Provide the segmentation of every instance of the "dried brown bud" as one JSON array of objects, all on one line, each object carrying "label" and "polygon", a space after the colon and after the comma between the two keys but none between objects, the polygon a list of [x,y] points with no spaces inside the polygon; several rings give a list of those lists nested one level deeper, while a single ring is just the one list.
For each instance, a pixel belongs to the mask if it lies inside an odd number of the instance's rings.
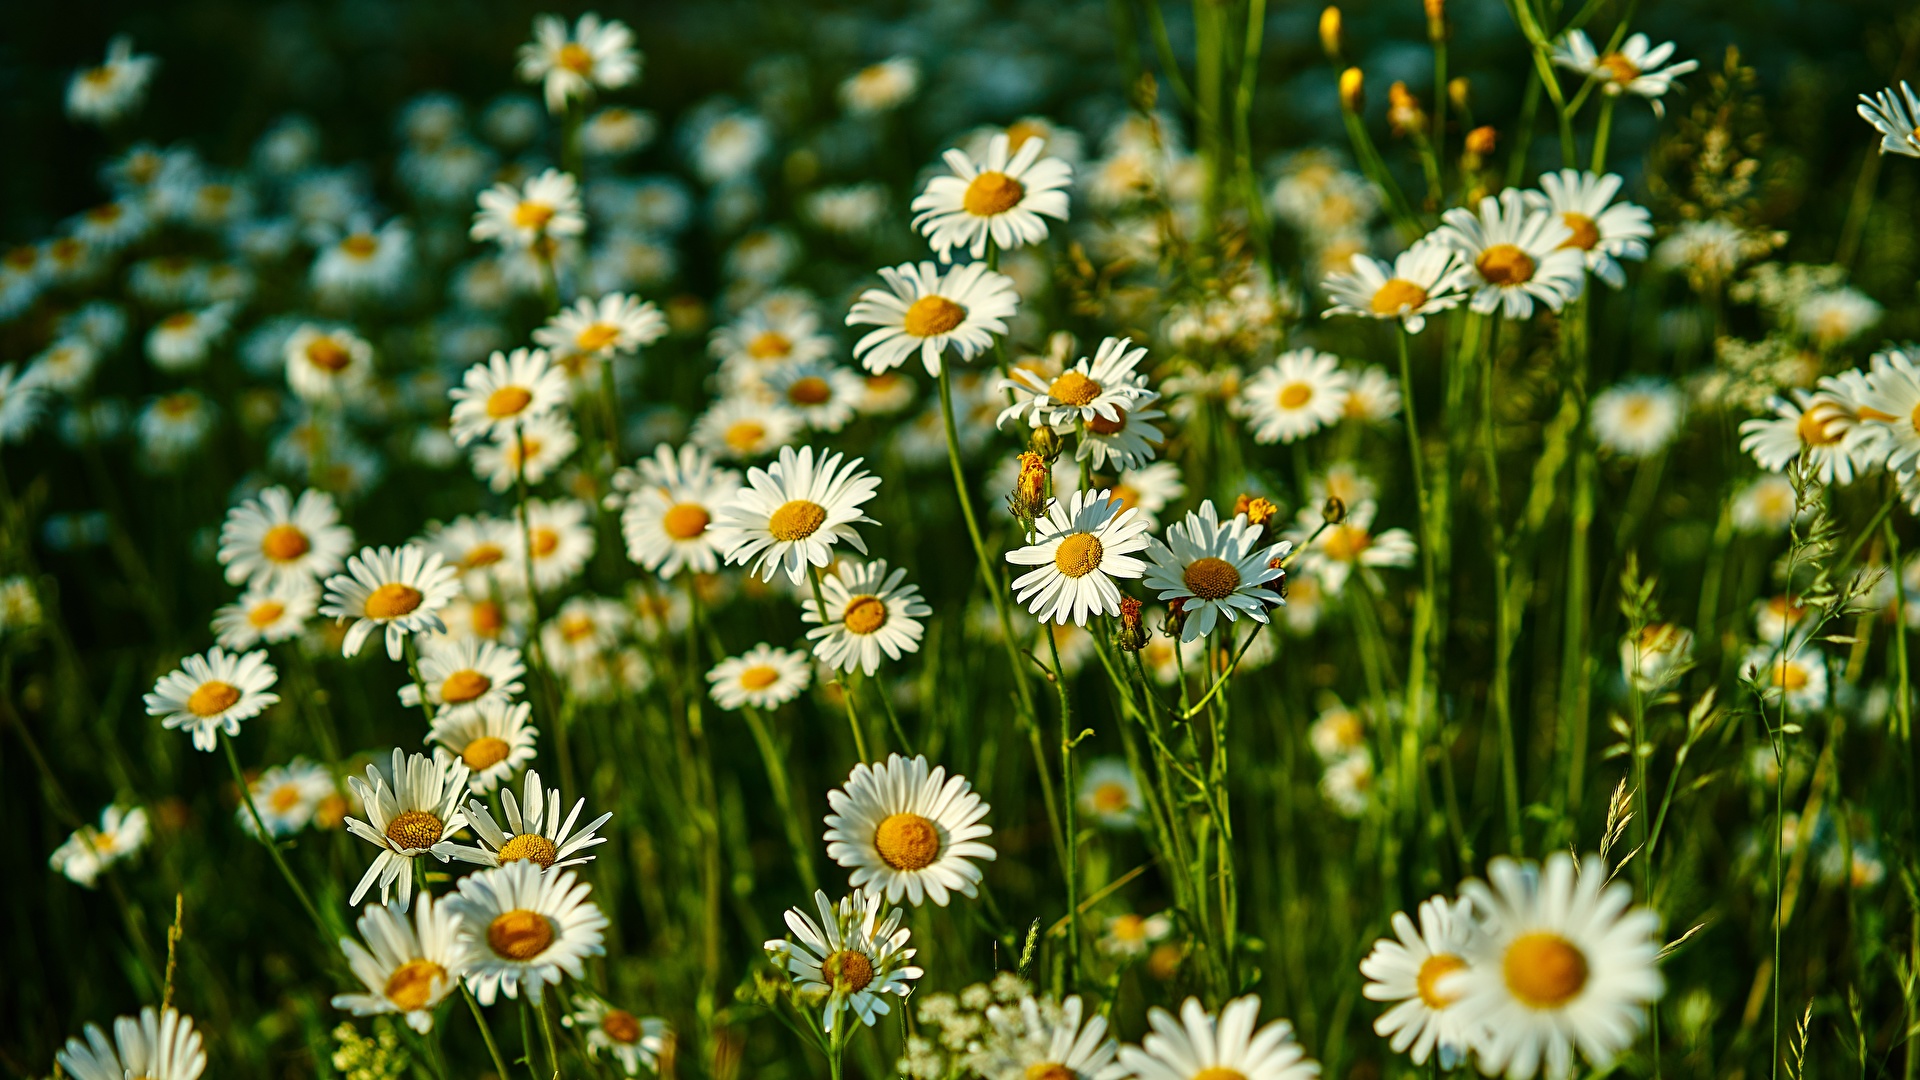
[{"label": "dried brown bud", "polygon": [[1358,113],[1364,108],[1364,75],[1359,67],[1350,67],[1341,73],[1339,84],[1339,96],[1343,110]]},{"label": "dried brown bud", "polygon": [[1137,652],[1146,646],[1149,638],[1149,633],[1143,622],[1141,601],[1132,597],[1122,597],[1120,604],[1120,616],[1114,639],[1116,646],[1124,652]]},{"label": "dried brown bud", "polygon": [[1329,526],[1337,526],[1343,522],[1347,513],[1347,507],[1343,500],[1336,496],[1329,495],[1323,504],[1322,510],[1323,518]]},{"label": "dried brown bud", "polygon": [[1319,31],[1322,47],[1330,62],[1339,63],[1343,50],[1343,29],[1341,12],[1337,6],[1330,5],[1323,10],[1319,22]]},{"label": "dried brown bud", "polygon": [[1047,497],[1046,490],[1050,474],[1049,466],[1040,455],[1030,452],[1019,455],[1020,470],[1012,491],[1007,497],[1008,508],[1014,518],[1029,527],[1034,519],[1045,513]]}]

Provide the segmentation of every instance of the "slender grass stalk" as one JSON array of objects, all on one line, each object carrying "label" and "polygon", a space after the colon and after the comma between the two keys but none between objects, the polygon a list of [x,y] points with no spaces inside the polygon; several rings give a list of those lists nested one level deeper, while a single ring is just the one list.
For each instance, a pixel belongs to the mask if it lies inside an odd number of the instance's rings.
[{"label": "slender grass stalk", "polygon": [[293,872],[280,851],[258,810],[249,785],[241,768],[231,737],[222,732],[219,739],[244,804],[256,828],[258,838],[268,851],[273,862],[294,892],[302,907],[320,931],[323,941],[330,942],[345,931],[329,924]]},{"label": "slender grass stalk", "polygon": [[1498,448],[1494,407],[1494,386],[1501,322],[1501,316],[1495,312],[1481,368],[1481,438],[1483,450],[1488,513],[1494,569],[1493,579],[1496,611],[1494,670],[1489,690],[1490,707],[1498,728],[1505,821],[1509,852],[1519,855],[1524,849],[1517,764],[1517,750],[1510,704],[1511,656],[1516,611],[1509,592],[1511,557],[1504,523],[1499,476]]},{"label": "slender grass stalk", "polygon": [[1081,963],[1080,948],[1078,860],[1077,800],[1072,753],[1076,741],[1073,729],[1073,715],[1071,695],[1052,625],[1043,623],[1041,631],[1048,643],[1052,661],[1052,675],[1058,691],[1060,714],[1060,761],[1065,833],[1068,841],[1065,864],[1069,926],[1068,933],[1069,952],[1067,985],[1069,990],[1077,988]]},{"label": "slender grass stalk", "polygon": [[496,1075],[502,1080],[508,1080],[510,1072],[500,1051],[496,1040],[478,1002],[462,980],[460,980],[460,991],[469,1007],[480,1032],[493,1064]]},{"label": "slender grass stalk", "polygon": [[[850,685],[836,674],[831,684],[840,688],[857,755],[861,762],[871,761],[861,721],[858,716],[854,693]],[[822,626],[827,625],[827,608],[823,598],[820,572],[818,567],[809,566],[809,581],[811,585],[816,610]]]}]

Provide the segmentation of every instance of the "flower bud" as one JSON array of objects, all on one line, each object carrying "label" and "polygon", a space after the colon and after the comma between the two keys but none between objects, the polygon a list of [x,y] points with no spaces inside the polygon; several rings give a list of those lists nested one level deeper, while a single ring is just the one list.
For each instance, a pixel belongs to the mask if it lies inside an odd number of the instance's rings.
[{"label": "flower bud", "polygon": [[1337,526],[1343,522],[1347,513],[1347,508],[1344,502],[1337,496],[1329,495],[1323,504],[1322,510],[1323,518],[1329,526]]},{"label": "flower bud", "polygon": [[1466,137],[1465,144],[1467,152],[1483,158],[1492,154],[1495,148],[1497,137],[1496,130],[1491,126],[1481,126],[1470,131]]},{"label": "flower bud", "polygon": [[1187,597],[1177,597],[1169,601],[1167,618],[1164,624],[1164,630],[1170,636],[1176,638],[1180,637],[1187,615],[1184,609]]},{"label": "flower bud", "polygon": [[1319,34],[1323,49],[1330,62],[1338,63],[1343,51],[1343,29],[1341,12],[1338,6],[1330,5],[1323,10],[1319,22]]},{"label": "flower bud", "polygon": [[1428,26],[1428,33],[1430,40],[1437,42],[1445,40],[1447,35],[1445,0],[1424,0],[1424,4]]},{"label": "flower bud", "polygon": [[1006,497],[1010,514],[1030,531],[1033,520],[1045,513],[1047,500],[1046,489],[1050,474],[1049,467],[1040,455],[1031,452],[1019,455],[1020,470],[1012,492]]},{"label": "flower bud", "polygon": [[1404,135],[1410,132],[1424,132],[1427,125],[1427,119],[1418,99],[1406,86],[1403,81],[1396,81],[1389,87],[1389,100],[1388,119],[1391,128],[1396,135]]},{"label": "flower bud", "polygon": [[1146,646],[1150,635],[1143,621],[1141,601],[1132,597],[1121,597],[1119,622],[1114,637],[1116,647],[1125,652],[1138,652]]},{"label": "flower bud", "polygon": [[1339,95],[1342,108],[1349,112],[1360,112],[1364,104],[1364,75],[1359,67],[1349,67],[1342,72],[1339,82]]},{"label": "flower bud", "polygon": [[1468,107],[1470,100],[1470,82],[1464,77],[1457,77],[1450,80],[1447,85],[1447,92],[1450,104],[1457,110],[1464,110]]},{"label": "flower bud", "polygon": [[1287,575],[1282,567],[1285,561],[1285,557],[1276,555],[1268,560],[1268,569],[1282,570],[1280,574],[1266,583],[1264,587],[1275,595],[1275,600],[1271,603],[1285,603],[1287,595]]},{"label": "flower bud", "polygon": [[1029,441],[1029,451],[1038,456],[1049,466],[1057,459],[1062,449],[1062,441],[1060,435],[1050,426],[1045,425],[1032,430]]}]

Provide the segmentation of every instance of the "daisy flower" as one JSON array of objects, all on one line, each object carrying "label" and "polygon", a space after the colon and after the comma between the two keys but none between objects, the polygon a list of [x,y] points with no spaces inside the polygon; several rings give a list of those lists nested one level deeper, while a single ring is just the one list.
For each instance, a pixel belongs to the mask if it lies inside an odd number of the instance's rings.
[{"label": "daisy flower", "polygon": [[1151,529],[1158,527],[1158,513],[1187,493],[1178,465],[1172,462],[1160,461],[1121,471],[1111,494],[1125,508],[1136,510]]},{"label": "daisy flower", "polygon": [[1229,411],[1249,422],[1256,443],[1293,442],[1341,420],[1351,391],[1352,376],[1340,368],[1337,356],[1306,348],[1281,353],[1272,364],[1261,369],[1248,379],[1230,404]]},{"label": "daisy flower", "polygon": [[819,332],[819,319],[809,298],[803,303],[785,304],[766,301],[756,304],[731,322],[715,329],[709,339],[708,352],[720,362],[722,379],[727,385],[742,393],[758,387],[769,373],[790,364],[826,359],[833,352],[833,339]]},{"label": "daisy flower", "polygon": [[779,939],[767,941],[764,946],[773,961],[795,980],[801,992],[825,996],[823,1030],[832,1033],[842,1012],[850,1009],[856,1019],[870,1027],[891,1009],[885,997],[907,998],[911,991],[910,983],[923,975],[923,969],[909,964],[916,952],[907,946],[911,931],[901,926],[905,910],[891,907],[882,915],[883,897],[877,892],[856,888],[835,906],[822,890],[815,893],[818,923],[795,906],[784,914],[794,940]]},{"label": "daisy flower", "polygon": [[254,717],[281,699],[269,690],[277,681],[277,673],[264,650],[231,655],[217,645],[207,653],[183,658],[180,668],[161,677],[144,699],[147,714],[162,718],[162,728],[190,730],[195,748],[207,752],[214,751],[220,731],[236,737],[243,721]]},{"label": "daisy flower", "polygon": [[1904,80],[1896,90],[1890,87],[1871,97],[1859,95],[1858,114],[1883,135],[1880,149],[1881,154],[1891,153],[1920,158],[1920,97]]},{"label": "daisy flower", "polygon": [[614,1007],[597,997],[576,993],[573,997],[574,1011],[562,1017],[562,1024],[568,1028],[584,1028],[588,1058],[597,1060],[602,1053],[610,1054],[619,1062],[622,1070],[627,1076],[640,1076],[643,1070],[657,1072],[661,1055],[665,1052],[671,1035],[667,1021],[658,1017],[638,1017],[634,1013]]},{"label": "daisy flower", "polygon": [[1818,349],[1829,350],[1851,341],[1879,322],[1884,312],[1882,306],[1858,289],[1842,287],[1818,292],[1801,301],[1792,311],[1792,322]]},{"label": "daisy flower", "polygon": [[651,458],[642,458],[636,471],[622,471],[614,480],[616,488],[626,488],[621,507],[622,531],[629,559],[668,580],[687,568],[698,573],[714,573],[719,567],[720,551],[709,528],[721,506],[733,498],[742,482],[737,471],[717,467],[709,454],[690,444],[676,450],[662,443]]},{"label": "daisy flower", "polygon": [[867,548],[854,526],[861,523],[879,524],[859,509],[876,493],[880,478],[859,468],[864,459],[856,458],[843,464],[843,455],[837,452],[818,456],[810,445],[796,452],[790,447],[781,448],[779,459],[765,469],[755,467],[748,472],[747,484],[724,506],[712,528],[715,544],[723,550],[727,563],[749,564],[749,572],[769,582],[783,568],[795,586],[804,583],[808,565],[825,568],[832,562],[832,547],[842,539],[864,555]]},{"label": "daisy flower", "polygon": [[444,632],[445,626],[437,612],[456,596],[459,590],[457,574],[437,553],[430,553],[416,544],[395,548],[365,548],[347,561],[346,572],[326,579],[325,596],[318,613],[341,621],[354,620],[343,641],[343,656],[357,656],[369,635],[383,630],[390,660],[400,660],[405,635],[429,631]]},{"label": "daisy flower", "polygon": [[770,454],[788,445],[804,430],[805,422],[799,413],[784,405],[742,396],[721,399],[700,416],[694,425],[689,437],[694,444],[719,456],[736,460],[752,459]]},{"label": "daisy flower", "polygon": [[531,862],[542,872],[582,864],[595,858],[582,852],[609,840],[596,833],[613,815],[608,811],[576,830],[586,799],[578,798],[563,820],[561,813],[562,795],[555,789],[545,788],[536,769],[527,771],[523,783],[524,801],[517,801],[510,787],[501,788],[501,801],[507,826],[503,829],[482,800],[470,800],[467,818],[480,846],[455,846],[451,854],[462,861],[487,866],[500,866],[520,861]]},{"label": "daisy flower", "polygon": [[496,240],[507,249],[525,249],[553,239],[581,236],[585,231],[587,221],[582,211],[577,182],[573,176],[549,168],[520,187],[502,181],[478,196],[479,208],[468,233],[474,241]]},{"label": "daisy flower", "polygon": [[1050,381],[1024,367],[1012,368],[1012,378],[1001,381],[996,389],[1011,391],[1014,403],[1001,412],[995,424],[1002,427],[1010,420],[1025,418],[1030,427],[1073,427],[1098,420],[1124,426],[1125,409],[1155,395],[1143,385],[1146,377],[1136,373],[1136,366],[1147,355],[1145,347],[1132,347],[1131,339],[1107,337],[1092,358],[1083,358]]},{"label": "daisy flower", "polygon": [[1735,495],[1731,507],[1732,522],[1736,530],[1745,534],[1770,535],[1784,532],[1798,511],[1798,497],[1789,478],[1780,474],[1768,473],[1755,478],[1741,487]]},{"label": "daisy flower", "polygon": [[1664,450],[1678,434],[1685,407],[1685,395],[1664,379],[1641,378],[1610,387],[1595,397],[1590,406],[1591,423],[1596,441],[1603,448],[1627,458],[1647,458]]},{"label": "daisy flower", "polygon": [[1150,538],[1145,583],[1162,601],[1181,599],[1185,616],[1182,639],[1189,641],[1211,634],[1220,616],[1233,623],[1242,613],[1257,622],[1266,623],[1268,605],[1285,600],[1266,585],[1285,576],[1280,564],[1293,547],[1289,541],[1258,548],[1265,529],[1250,524],[1244,514],[1222,524],[1211,500],[1204,500],[1200,507],[1168,528],[1166,542]]},{"label": "daisy flower", "polygon": [[191,1018],[170,1008],[162,1009],[147,1005],[137,1017],[123,1016],[116,1019],[112,1043],[97,1025],[89,1024],[84,1028],[85,1042],[73,1037],[55,1057],[60,1068],[75,1080],[125,1080],[131,1076],[146,1080],[195,1080],[205,1071],[206,1061],[202,1039]]},{"label": "daisy flower", "polygon": [[603,20],[596,13],[581,14],[570,35],[563,19],[553,15],[539,15],[533,21],[533,40],[520,46],[516,70],[523,82],[542,83],[546,105],[554,116],[565,113],[570,102],[590,100],[596,88],[609,90],[623,87],[639,79],[642,56],[633,44],[633,32],[620,20]]},{"label": "daisy flower", "polygon": [[1604,93],[1613,96],[1630,93],[1647,99],[1656,115],[1665,115],[1661,99],[1672,87],[1677,78],[1696,69],[1699,62],[1688,60],[1662,67],[1673,55],[1676,46],[1670,41],[1654,47],[1645,33],[1636,33],[1627,38],[1620,50],[1600,55],[1584,31],[1576,29],[1570,32],[1564,41],[1553,47],[1553,63],[1599,82]]},{"label": "daisy flower", "polygon": [[[1824,485],[1852,483],[1855,472],[1854,451],[1868,434],[1854,412],[1832,397],[1795,388],[1789,397],[1772,397],[1767,401],[1775,416],[1751,418],[1740,423],[1741,449],[1754,457],[1761,467],[1773,472],[1783,472],[1791,461],[1804,454],[1813,468],[1815,477]],[[1872,434],[1885,436],[1892,425],[1875,425]],[[1880,386],[1893,385],[1889,380]]]},{"label": "daisy flower", "polygon": [[1147,565],[1131,553],[1144,551],[1150,543],[1148,527],[1137,510],[1127,509],[1106,490],[1073,492],[1066,501],[1051,499],[1045,516],[1036,519],[1033,543],[1006,553],[1007,563],[1035,567],[1012,582],[1017,600],[1043,622],[1073,622],[1084,627],[1092,614],[1114,615],[1119,611],[1120,593],[1113,579],[1143,577]]},{"label": "daisy flower", "polygon": [[1744,678],[1761,684],[1768,702],[1783,700],[1786,709],[1795,713],[1808,713],[1827,704],[1829,681],[1825,665],[1817,652],[1790,645],[1784,653],[1776,644],[1761,644],[1752,647],[1742,661],[1741,672]]},{"label": "daisy flower", "polygon": [[971,860],[994,860],[996,851],[983,840],[993,831],[981,821],[990,809],[962,775],[947,776],[944,767],[930,767],[924,755],[907,760],[893,753],[885,764],[856,764],[844,787],[827,793],[831,812],[825,819],[828,857],[851,869],[850,884],[896,902],[904,894],[915,907],[930,898],[937,906],[946,906],[952,893],[974,897],[983,874]]},{"label": "daisy flower", "polygon": [[517,522],[487,515],[469,516],[464,515],[445,525],[430,525],[420,542],[430,550],[439,553],[445,562],[464,576],[469,586],[483,593],[488,591],[493,576],[508,558],[517,528]]},{"label": "daisy flower", "polygon": [[1058,158],[1041,158],[1046,140],[1029,137],[1010,158],[1010,140],[1003,132],[990,138],[983,160],[977,162],[959,149],[949,149],[942,156],[954,175],[930,178],[924,191],[912,201],[913,227],[924,234],[942,262],[949,262],[954,248],[965,248],[975,260],[985,259],[989,241],[1001,252],[1044,241],[1048,233],[1045,216],[1064,222],[1068,216],[1068,188],[1072,180],[1072,167]]},{"label": "daisy flower", "polygon": [[803,622],[817,625],[806,633],[809,640],[815,641],[814,654],[831,668],[850,672],[859,667],[869,676],[877,671],[883,651],[888,659],[897,661],[904,653],[918,652],[924,629],[920,620],[933,614],[916,585],[905,584],[905,569],[895,569],[889,574],[886,560],[877,560],[861,567],[844,561],[821,579],[825,611],[811,600],[803,601]]},{"label": "daisy flower", "polygon": [[423,1034],[432,1030],[435,1008],[454,990],[470,962],[471,943],[458,933],[460,920],[451,903],[424,893],[410,924],[403,907],[380,906],[368,908],[356,924],[363,942],[343,937],[339,943],[355,976],[363,982],[366,992],[337,994],[330,1004],[360,1017],[400,1013],[413,1030]]},{"label": "daisy flower", "polygon": [[1463,286],[1473,291],[1470,309],[1484,315],[1501,308],[1509,319],[1530,318],[1536,299],[1556,312],[1584,288],[1585,251],[1567,244],[1574,238],[1573,230],[1545,209],[1529,208],[1525,196],[1516,189],[1506,189],[1496,198],[1488,195],[1481,200],[1477,214],[1465,208],[1451,208],[1442,217],[1444,224],[1433,234],[1436,241],[1453,247],[1464,266]]},{"label": "daisy flower", "polygon": [[414,877],[412,859],[428,853],[447,863],[458,848],[451,840],[469,821],[459,802],[467,787],[468,767],[456,761],[438,761],[423,754],[408,755],[396,747],[392,753],[390,776],[383,775],[375,764],[366,765],[366,780],[350,775],[347,785],[360,800],[366,820],[349,817],[344,822],[350,832],[381,849],[349,898],[349,905],[358,905],[375,883],[379,883],[382,903],[388,903],[397,882],[401,912],[410,904]]},{"label": "daisy flower", "polygon": [[1582,251],[1587,268],[1616,290],[1623,287],[1626,279],[1620,259],[1645,260],[1648,252],[1647,242],[1653,231],[1647,209],[1628,202],[1612,203],[1624,183],[1619,176],[1565,169],[1540,176],[1541,192],[1522,192],[1529,206],[1536,210],[1544,209],[1557,216],[1571,234],[1560,247]]},{"label": "daisy flower", "polygon": [[1125,913],[1107,918],[1104,931],[1096,946],[1105,954],[1128,959],[1136,959],[1146,955],[1150,946],[1164,940],[1172,934],[1172,920],[1165,915],[1142,916],[1135,913]]},{"label": "daisy flower", "polygon": [[328,240],[318,253],[311,270],[311,281],[316,292],[330,301],[354,295],[377,295],[390,293],[402,287],[411,268],[413,242],[411,233],[401,221],[394,220],[376,228],[371,220],[357,214],[342,232],[329,234]]},{"label": "daisy flower", "polygon": [[[489,706],[504,706],[525,689],[520,680],[526,671],[519,649],[474,637],[458,639],[429,638],[422,648],[418,663],[420,679],[426,689],[426,700],[436,707],[436,722]],[[409,683],[398,690],[399,703],[410,708],[420,707],[421,686]]]},{"label": "daisy flower", "polygon": [[545,415],[563,406],[569,396],[565,372],[552,364],[546,350],[519,348],[506,355],[496,350],[486,363],[473,365],[464,373],[462,385],[449,390],[452,407],[452,435],[461,447],[481,436],[512,437],[520,423]]},{"label": "daisy flower", "polygon": [[285,487],[274,486],[230,510],[221,529],[218,556],[229,584],[253,583],[267,588],[297,587],[338,571],[352,543],[352,531],[339,523],[339,511],[331,496],[320,490],[304,490],[296,500]]},{"label": "daisy flower", "polygon": [[1122,1046],[1118,1061],[1137,1080],[1221,1080],[1230,1075],[1249,1080],[1310,1080],[1320,1074],[1320,1065],[1306,1057],[1287,1021],[1276,1020],[1255,1031],[1260,1005],[1259,997],[1250,995],[1229,1001],[1216,1018],[1191,996],[1184,1002],[1179,1018],[1157,1006],[1148,1012],[1149,1032],[1139,1046]]},{"label": "daisy flower", "polygon": [[179,311],[160,320],[151,328],[145,340],[145,349],[148,357],[159,370],[170,373],[180,373],[197,367],[205,363],[215,342],[226,335],[230,327],[234,306],[228,302],[220,302],[195,310]]},{"label": "daisy flower", "polygon": [[131,856],[145,845],[149,831],[147,812],[138,806],[127,810],[111,804],[103,809],[97,827],[83,824],[49,856],[48,866],[77,884],[91,888],[101,872],[113,864]]},{"label": "daisy flower", "polygon": [[[338,794],[338,786],[330,768],[296,756],[288,765],[266,769],[248,786],[255,807],[270,836],[281,837],[297,833],[311,822],[323,801]],[[235,817],[249,834],[257,834],[258,829],[248,808],[244,805],[237,808]]]},{"label": "daisy flower", "polygon": [[218,609],[213,618],[211,627],[215,634],[217,644],[229,650],[245,650],[262,643],[277,643],[294,638],[304,630],[307,622],[315,613],[319,599],[319,590],[311,581],[289,584],[252,583],[237,600]]},{"label": "daisy flower", "polygon": [[1325,278],[1322,288],[1334,301],[1322,316],[1351,315],[1379,319],[1397,319],[1410,335],[1423,331],[1427,316],[1454,308],[1465,298],[1460,289],[1465,272],[1452,248],[1427,237],[1400,254],[1390,264],[1357,251],[1350,258],[1350,270],[1332,272]]},{"label": "daisy flower", "polygon": [[468,987],[483,1005],[492,1005],[503,990],[506,997],[515,999],[523,988],[536,1007],[541,1004],[545,985],[560,983],[563,974],[583,979],[585,957],[604,955],[603,932],[609,920],[587,897],[592,886],[579,880],[572,869],[549,875],[524,858],[470,875],[460,880],[458,894],[445,901],[460,918],[459,935],[469,946],[472,958],[466,978]]},{"label": "daisy flower", "polygon": [[66,97],[66,110],[69,117],[105,126],[135,111],[142,104],[157,61],[153,56],[133,53],[133,41],[129,35],[121,34],[110,39],[106,56],[101,65],[76,72],[68,86]]},{"label": "daisy flower", "polygon": [[512,430],[495,434],[490,440],[473,447],[472,462],[474,476],[487,481],[489,488],[497,493],[506,493],[522,480],[529,485],[538,484],[564,463],[578,447],[578,439],[572,423],[564,413],[556,411],[543,416],[522,421]]},{"label": "daisy flower", "polygon": [[858,374],[844,367],[822,361],[808,361],[784,365],[766,375],[764,385],[767,391],[798,415],[810,429],[828,432],[838,432],[855,416],[857,404],[864,394],[864,381]]},{"label": "daisy flower", "polygon": [[1108,1034],[1107,1018],[1097,1012],[1087,1017],[1081,998],[1075,994],[1058,1003],[1023,996],[1015,1009],[999,1005],[990,1006],[985,1014],[993,1032],[974,1071],[989,1080],[1120,1080],[1127,1072],[1117,1064],[1118,1046]]},{"label": "daisy flower", "polygon": [[1132,770],[1123,759],[1104,757],[1090,762],[1081,772],[1078,799],[1082,811],[1109,828],[1131,828],[1136,826],[1144,805],[1140,788]]},{"label": "daisy flower", "polygon": [[964,362],[991,348],[995,334],[1005,334],[1019,302],[1013,280],[978,263],[955,267],[942,274],[933,261],[879,269],[887,288],[865,290],[845,318],[847,326],[876,326],[855,344],[854,355],[868,371],[877,374],[896,368],[918,352],[928,375],[939,376],[943,355],[950,346]]},{"label": "daisy flower", "polygon": [[527,701],[514,704],[492,699],[476,707],[436,715],[426,739],[429,744],[438,744],[437,759],[443,756],[450,762],[456,755],[467,768],[469,785],[476,794],[492,792],[535,758],[537,730],[529,721],[531,706]]},{"label": "daisy flower", "polygon": [[619,354],[632,354],[641,347],[658,341],[668,330],[666,318],[654,304],[625,293],[610,293],[595,301],[584,297],[551,317],[547,323],[533,332],[533,340],[556,357],[585,356],[607,361]]},{"label": "daisy flower", "polygon": [[536,588],[546,590],[558,587],[577,576],[595,551],[597,534],[592,524],[590,507],[578,500],[562,499],[553,501],[529,500],[525,506],[527,526],[510,553],[516,564],[525,569],[529,542],[532,558],[532,580]]},{"label": "daisy flower", "polygon": [[849,114],[856,116],[872,116],[893,110],[912,98],[920,84],[920,66],[910,57],[896,56],[861,69],[842,82],[837,91],[838,99]]},{"label": "daisy flower", "polygon": [[1920,415],[1920,369],[1904,349],[1890,349],[1875,354],[1857,402],[1859,417],[1873,422],[1872,427],[1887,449],[1886,468],[1896,471],[1907,471],[1920,457],[1920,430],[1913,418]]},{"label": "daisy flower", "polygon": [[1316,578],[1327,593],[1338,593],[1355,567],[1403,567],[1412,565],[1417,549],[1408,530],[1397,528],[1376,534],[1371,530],[1378,504],[1368,500],[1350,507],[1341,523],[1329,526],[1313,538],[1323,520],[1319,506],[1303,508],[1298,514],[1295,526],[1285,534],[1287,540],[1301,549],[1299,570]]},{"label": "daisy flower", "polygon": [[1694,636],[1691,630],[1668,623],[1647,623],[1637,635],[1628,635],[1621,641],[1620,654],[1623,672],[1632,684],[1644,693],[1657,692],[1678,673],[1691,664]]},{"label": "daisy flower", "polygon": [[367,341],[346,328],[303,324],[288,337],[285,348],[287,381],[294,393],[308,402],[340,402],[358,399],[368,387],[373,374],[373,349]]},{"label": "daisy flower", "polygon": [[809,685],[812,672],[804,654],[794,650],[775,648],[762,642],[740,656],[722,660],[707,673],[711,695],[722,708],[731,711],[749,705],[761,708],[773,708],[793,699]]},{"label": "daisy flower", "polygon": [[1460,995],[1451,1007],[1483,1034],[1476,1046],[1482,1071],[1527,1080],[1540,1071],[1557,1080],[1571,1074],[1576,1046],[1594,1068],[1604,1071],[1616,1054],[1630,1046],[1645,1021],[1645,1007],[1661,995],[1665,984],[1658,970],[1657,915],[1644,908],[1629,909],[1632,891],[1621,881],[1608,885],[1606,867],[1596,855],[1577,863],[1564,851],[1548,858],[1543,869],[1504,857],[1495,858],[1487,869],[1491,884],[1470,880],[1461,889],[1482,920],[1483,930],[1464,970],[1440,983],[1440,990]]},{"label": "daisy flower", "polygon": [[1475,1031],[1462,1023],[1459,1012],[1451,1007],[1460,999],[1456,981],[1447,978],[1467,968],[1477,932],[1470,900],[1450,901],[1438,895],[1423,902],[1418,909],[1419,926],[1403,912],[1395,912],[1391,921],[1396,937],[1378,939],[1367,957],[1360,962],[1360,971],[1368,980],[1361,992],[1368,1000],[1397,1003],[1374,1021],[1374,1029],[1396,1053],[1408,1053],[1414,1065],[1423,1065],[1438,1045],[1442,1068],[1453,1068],[1475,1041]]},{"label": "daisy flower", "polygon": [[1116,408],[1117,417],[1111,420],[1098,416],[1087,421],[1079,434],[1075,451],[1075,461],[1089,460],[1093,469],[1115,468],[1125,470],[1137,470],[1148,465],[1157,454],[1157,450],[1165,441],[1165,435],[1152,421],[1164,419],[1167,414],[1153,406],[1161,398],[1157,392],[1147,391],[1127,408]]}]

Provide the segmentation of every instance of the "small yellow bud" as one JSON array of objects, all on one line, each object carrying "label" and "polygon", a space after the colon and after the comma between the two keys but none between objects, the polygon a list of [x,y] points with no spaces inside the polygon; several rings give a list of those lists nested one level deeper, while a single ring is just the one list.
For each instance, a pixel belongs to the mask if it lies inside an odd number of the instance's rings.
[{"label": "small yellow bud", "polygon": [[1336,496],[1329,495],[1323,504],[1322,509],[1322,515],[1328,525],[1340,525],[1344,520],[1347,513],[1347,508],[1343,500]]},{"label": "small yellow bud", "polygon": [[1467,108],[1470,100],[1470,85],[1466,77],[1457,77],[1448,81],[1447,88],[1448,97],[1452,106],[1459,111]]},{"label": "small yellow bud", "polygon": [[1491,126],[1481,126],[1470,131],[1466,137],[1465,144],[1467,152],[1484,158],[1492,154],[1496,146],[1497,136],[1496,130]]},{"label": "small yellow bud", "polygon": [[1364,75],[1359,67],[1350,67],[1341,73],[1339,84],[1339,94],[1342,108],[1347,111],[1356,113],[1362,110],[1364,103]]},{"label": "small yellow bud", "polygon": [[1444,40],[1447,36],[1445,0],[1423,0],[1427,18],[1429,38],[1434,41]]},{"label": "small yellow bud", "polygon": [[1330,5],[1323,10],[1319,22],[1319,34],[1323,49],[1330,62],[1338,63],[1343,52],[1343,31],[1342,16],[1338,6]]},{"label": "small yellow bud", "polygon": [[1032,430],[1029,441],[1029,451],[1051,465],[1058,457],[1062,449],[1062,441],[1060,435],[1050,426],[1044,426]]}]

